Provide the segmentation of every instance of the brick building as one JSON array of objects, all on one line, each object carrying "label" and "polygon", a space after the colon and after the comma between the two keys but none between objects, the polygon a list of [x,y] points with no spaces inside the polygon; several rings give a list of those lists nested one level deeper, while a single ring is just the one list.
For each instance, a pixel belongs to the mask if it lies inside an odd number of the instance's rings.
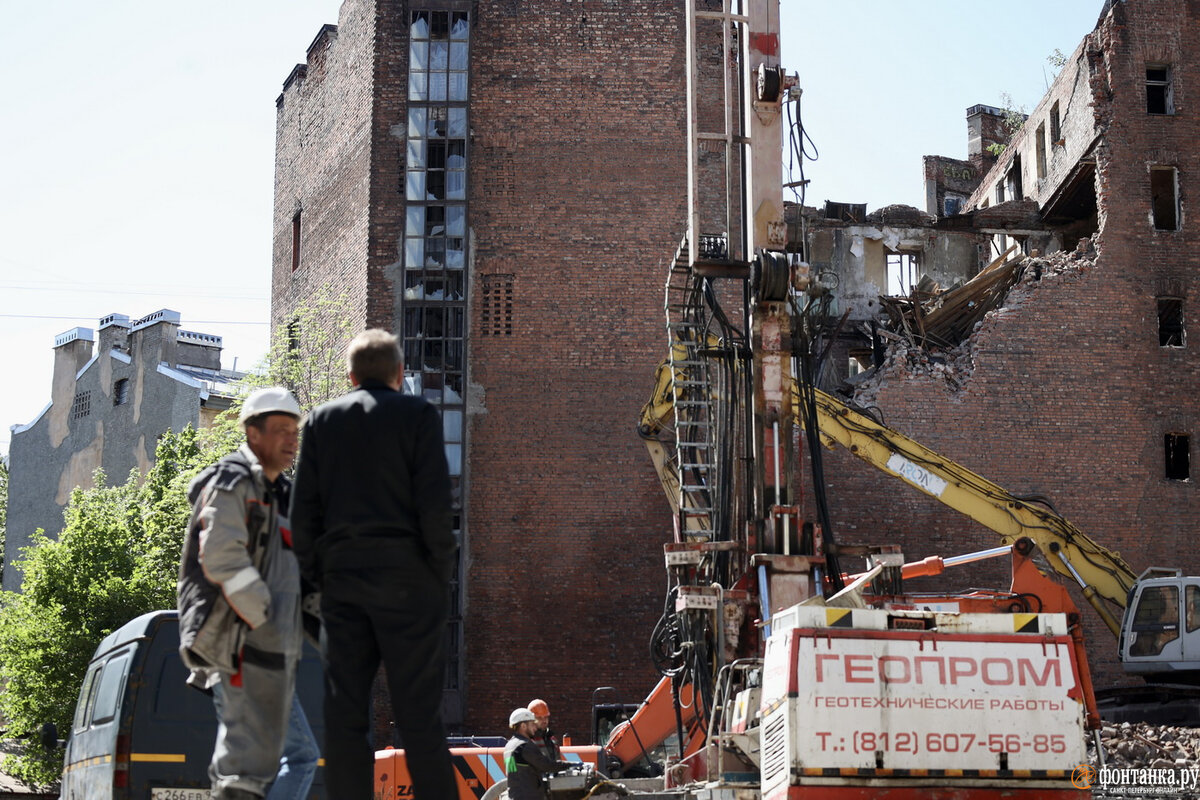
[{"label": "brick building", "polygon": [[511,708],[542,696],[554,711],[555,726],[586,742],[593,688],[612,685],[625,703],[641,700],[656,679],[645,651],[663,601],[662,543],[670,539],[670,512],[635,426],[665,347],[661,286],[686,222],[683,6],[653,2],[344,0],[337,24],[323,27],[278,96],[272,316],[278,326],[327,291],[345,294],[356,326],[392,329],[404,339],[409,389],[440,404],[458,500],[462,558],[457,580],[445,708],[452,728],[471,733],[501,732]]},{"label": "brick building", "polygon": [[[1200,8],[1183,0],[1111,0],[1103,5],[1096,28],[1077,46],[1055,82],[965,205],[968,214],[1020,217],[1032,207],[1046,231],[1010,234],[1027,247],[1095,251],[1047,273],[1031,273],[969,339],[969,368],[949,380],[913,354],[896,358],[858,396],[880,409],[887,423],[1020,495],[1045,495],[1063,514],[1097,541],[1120,552],[1136,571],[1154,565],[1182,567],[1188,575],[1200,573],[1200,555],[1193,546],[1200,501],[1190,469],[1190,442],[1200,418],[1200,361],[1186,336],[1196,295],[1200,230],[1189,212],[1193,191],[1200,192],[1200,106],[1189,102],[1200,81]],[[900,541],[909,557],[967,552],[994,544],[994,535],[893,480],[879,477],[847,455],[830,453],[825,468],[841,541]],[[1088,608],[1089,655],[1101,683],[1120,677],[1114,641]],[[956,579],[963,585],[995,584],[996,572],[981,580],[969,570]]]},{"label": "brick building", "polygon": [[13,565],[39,527],[53,537],[62,529],[62,514],[75,487],[91,488],[95,470],[102,468],[110,481],[123,482],[134,467],[145,473],[153,463],[158,437],[168,430],[208,426],[217,414],[231,405],[229,383],[241,375],[220,369],[222,337],[179,329],[180,313],[165,308],[132,322],[128,316],[113,313],[99,320],[98,332],[80,326],[56,336],[50,402],[34,421],[12,428],[9,496],[3,589],[20,590],[21,574]]}]

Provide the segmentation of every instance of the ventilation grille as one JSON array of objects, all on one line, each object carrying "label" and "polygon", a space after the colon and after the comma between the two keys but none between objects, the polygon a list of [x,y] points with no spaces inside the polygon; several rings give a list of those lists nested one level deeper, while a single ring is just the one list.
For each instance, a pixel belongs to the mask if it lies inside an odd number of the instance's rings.
[{"label": "ventilation grille", "polygon": [[483,336],[511,336],[513,332],[513,296],[514,274],[492,274],[482,276],[482,288],[483,292],[482,303],[481,332]]},{"label": "ventilation grille", "polygon": [[760,736],[762,785],[764,789],[783,783],[787,783],[789,775],[787,738],[784,733],[788,716],[788,704],[784,703],[775,713],[770,715],[762,727]]}]

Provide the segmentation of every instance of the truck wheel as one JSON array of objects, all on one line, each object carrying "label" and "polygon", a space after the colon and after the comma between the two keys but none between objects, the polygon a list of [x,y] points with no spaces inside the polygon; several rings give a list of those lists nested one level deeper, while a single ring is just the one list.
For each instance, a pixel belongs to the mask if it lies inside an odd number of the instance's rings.
[{"label": "truck wheel", "polygon": [[502,795],[507,800],[507,780],[503,779],[495,784],[487,790],[480,800],[500,800]]}]

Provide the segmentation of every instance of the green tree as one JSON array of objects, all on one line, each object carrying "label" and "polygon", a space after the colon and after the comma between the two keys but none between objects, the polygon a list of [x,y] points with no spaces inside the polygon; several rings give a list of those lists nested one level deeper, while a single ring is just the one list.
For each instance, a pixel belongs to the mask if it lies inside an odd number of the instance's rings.
[{"label": "green tree", "polygon": [[1000,94],[1003,107],[1003,115],[1002,120],[1005,136],[1004,142],[998,142],[987,145],[988,152],[997,157],[1004,151],[1014,135],[1021,129],[1027,117],[1023,107],[1019,108],[1014,107],[1014,101],[1009,93],[1005,92]]},{"label": "green tree", "polygon": [[334,296],[327,285],[314,298],[309,305],[296,310],[290,320],[280,326],[273,335],[270,349],[263,363],[246,382],[248,387],[283,385],[294,393],[301,407],[307,410],[344,393],[349,387],[345,366],[344,350],[354,331],[354,317],[346,295]]}]

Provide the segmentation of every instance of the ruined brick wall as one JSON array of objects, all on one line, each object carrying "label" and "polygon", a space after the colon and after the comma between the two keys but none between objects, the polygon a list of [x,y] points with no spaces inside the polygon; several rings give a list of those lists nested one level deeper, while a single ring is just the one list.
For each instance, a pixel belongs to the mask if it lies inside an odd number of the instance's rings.
[{"label": "ruined brick wall", "polygon": [[[1191,342],[1184,348],[1159,347],[1156,294],[1184,296],[1186,310],[1198,291],[1194,266],[1200,231],[1187,212],[1200,170],[1200,115],[1187,101],[1186,89],[1200,79],[1200,30],[1195,3],[1120,2],[1092,36],[1089,55],[1094,123],[1105,133],[1097,158],[1097,183],[1103,228],[1095,264],[1049,276],[1018,292],[971,337],[973,369],[957,388],[939,378],[896,367],[885,377],[873,399],[888,424],[1018,494],[1041,494],[1052,499],[1058,511],[1103,545],[1120,552],[1137,572],[1151,565],[1179,566],[1192,575],[1200,571],[1200,555],[1193,545],[1200,502],[1196,482],[1165,479],[1163,435],[1178,431],[1195,437],[1200,408],[1200,361]],[[995,544],[996,536],[895,480],[879,476],[849,455],[827,454],[827,477],[837,533],[843,541],[899,541],[910,558],[966,552]],[[1180,231],[1155,231],[1150,220],[1149,165],[1167,164],[1179,167],[1183,211]],[[1172,116],[1147,116],[1144,89],[1145,63],[1171,63],[1176,79],[1176,113]],[[1120,678],[1115,642],[1090,609],[1086,610],[1089,656],[1100,684]],[[940,587],[1002,584],[1003,569],[993,565],[937,580]]]},{"label": "ruined brick wall", "polygon": [[[951,216],[954,206],[959,209],[958,213],[966,210],[966,202],[978,186],[981,174],[972,162],[941,156],[923,156],[923,165],[926,194],[926,212],[939,217]],[[947,193],[957,200],[952,207],[947,207],[946,202]]]}]

